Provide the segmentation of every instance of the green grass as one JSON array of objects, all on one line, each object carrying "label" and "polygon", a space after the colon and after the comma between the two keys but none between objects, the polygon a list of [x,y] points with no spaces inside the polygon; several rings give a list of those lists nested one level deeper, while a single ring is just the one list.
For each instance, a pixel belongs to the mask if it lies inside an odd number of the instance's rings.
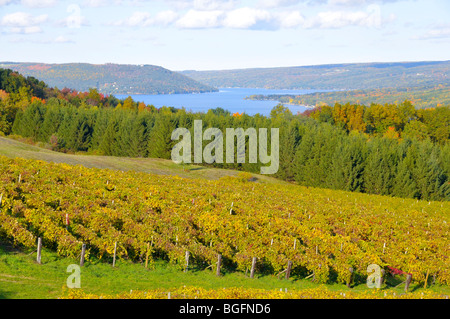
[{"label": "green grass", "polygon": [[[71,165],[81,165],[90,168],[94,167],[102,169],[111,169],[125,171],[132,171],[149,173],[161,175],[176,175],[185,178],[198,178],[211,180],[215,180],[225,176],[235,176],[240,172],[233,170],[221,169],[195,165],[177,165],[173,161],[169,160],[154,158],[134,158],[92,155],[86,155],[68,154],[52,151],[48,149],[24,143],[13,139],[0,136],[0,155],[12,158],[18,157],[28,159],[42,160],[47,162],[64,163]],[[288,183],[272,177],[256,174],[251,174],[261,182],[284,184]]]},{"label": "green grass", "polygon": [[[153,269],[146,269],[142,263],[133,263],[127,260],[119,260],[114,269],[109,259],[99,260],[94,259],[87,261],[81,271],[81,287],[85,293],[100,294],[116,294],[134,290],[169,289],[185,286],[193,286],[208,289],[216,289],[226,287],[236,287],[270,289],[305,289],[318,287],[318,285],[295,274],[288,280],[279,279],[274,275],[257,273],[256,278],[251,279],[242,272],[223,270],[223,276],[219,277],[215,276],[215,269],[192,269],[186,273],[182,272],[179,267],[162,260],[156,261]],[[67,293],[66,281],[68,276],[67,267],[71,264],[79,264],[79,260],[59,257],[56,253],[43,248],[42,265],[36,264],[36,252],[22,251],[1,240],[0,241],[0,299],[15,299],[22,298],[29,299],[58,298]],[[84,155],[76,155],[62,154],[7,138],[0,137],[0,154],[13,158],[18,157],[90,167],[129,170],[194,178],[215,179],[229,175],[235,175],[239,172],[191,165],[188,172],[171,161],[158,159],[139,159]],[[442,286],[433,286],[429,289],[442,294],[450,295],[450,287]],[[261,182],[280,183],[284,182],[265,176],[255,175]],[[347,286],[340,284],[325,285],[330,290],[348,290]],[[351,290],[363,292],[369,290],[363,281]],[[411,285],[411,291],[421,291],[421,286]],[[403,293],[403,286],[393,289],[399,293]]]},{"label": "green grass", "polygon": [[[222,276],[216,277],[215,270],[207,269],[192,269],[185,273],[177,266],[162,260],[155,261],[153,268],[146,269],[143,263],[133,263],[126,260],[118,260],[114,268],[109,260],[94,260],[88,260],[81,269],[81,289],[87,293],[108,295],[138,290],[165,289],[171,289],[186,286],[191,286],[212,289],[235,287],[290,290],[315,288],[320,286],[308,280],[301,279],[294,275],[287,281],[281,275],[279,280],[276,275],[263,275],[257,274],[253,280],[241,272],[230,272],[224,269]],[[79,260],[59,257],[53,252],[46,249],[42,250],[42,264],[36,264],[36,252],[27,252],[21,251],[5,243],[0,243],[0,299],[54,299],[64,296],[68,291],[66,284],[67,278],[71,273],[67,273],[67,267],[71,264],[79,264]],[[433,286],[429,289],[442,294],[450,294],[450,287],[442,286]],[[342,284],[325,285],[329,290],[340,291],[346,291],[351,290]],[[363,282],[350,289],[355,292],[364,292],[369,289]],[[420,286],[411,285],[410,291],[419,291],[424,289]],[[403,293],[403,286],[393,289],[399,294]]]}]

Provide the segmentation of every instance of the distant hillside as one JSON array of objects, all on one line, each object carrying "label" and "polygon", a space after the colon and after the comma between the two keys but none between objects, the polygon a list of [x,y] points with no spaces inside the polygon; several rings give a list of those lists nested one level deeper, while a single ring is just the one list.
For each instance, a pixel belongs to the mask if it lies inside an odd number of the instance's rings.
[{"label": "distant hillside", "polygon": [[450,85],[450,60],[440,62],[421,62],[387,63],[341,64],[312,66],[243,69],[216,71],[185,71],[181,73],[203,83],[216,87],[239,87],[281,89],[313,89],[336,90],[393,88],[422,87],[434,87],[439,84]]},{"label": "distant hillside", "polygon": [[86,91],[90,88],[98,88],[99,92],[107,94],[164,94],[187,93],[196,93],[216,91],[213,87],[200,83],[184,75],[166,69],[158,66],[150,65],[132,65],[104,64],[100,65],[81,63],[57,64],[29,63],[22,63],[0,62],[0,68],[8,68],[19,72],[25,76],[32,76],[46,82],[49,86],[61,89],[65,87],[75,89],[79,91]]}]

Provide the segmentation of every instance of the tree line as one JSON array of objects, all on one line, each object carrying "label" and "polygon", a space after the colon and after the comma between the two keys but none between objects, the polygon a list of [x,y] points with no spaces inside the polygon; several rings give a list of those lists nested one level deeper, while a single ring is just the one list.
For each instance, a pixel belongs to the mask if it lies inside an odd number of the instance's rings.
[{"label": "tree line", "polygon": [[[363,106],[348,105],[323,108],[313,113],[293,115],[284,105],[276,105],[269,116],[232,113],[220,108],[212,109],[204,113],[193,113],[169,107],[158,108],[133,101],[130,97],[123,100],[103,96],[94,90],[82,93],[66,89],[53,91],[40,98],[32,95],[30,90],[19,95],[15,101],[10,100],[19,90],[0,95],[0,114],[13,104],[16,110],[9,118],[4,120],[3,133],[19,135],[47,145],[56,151],[131,157],[148,157],[170,159],[173,146],[177,141],[171,141],[172,131],[179,127],[192,130],[194,120],[202,120],[203,128],[219,128],[223,133],[228,128],[279,128],[280,162],[276,177],[308,186],[430,200],[450,200],[450,147],[443,123],[449,107],[426,110],[426,121],[421,121],[412,105],[405,103],[394,107],[403,111],[404,116],[393,122],[389,116],[374,112],[369,116]],[[245,163],[203,164],[222,168],[242,170],[255,173],[260,171],[261,163],[248,163],[248,156]],[[398,134],[399,127],[404,133],[412,124],[424,123],[429,135]],[[379,105],[375,110],[389,110],[389,106]],[[437,124],[441,130],[429,129]],[[204,146],[211,142],[203,140]]]}]

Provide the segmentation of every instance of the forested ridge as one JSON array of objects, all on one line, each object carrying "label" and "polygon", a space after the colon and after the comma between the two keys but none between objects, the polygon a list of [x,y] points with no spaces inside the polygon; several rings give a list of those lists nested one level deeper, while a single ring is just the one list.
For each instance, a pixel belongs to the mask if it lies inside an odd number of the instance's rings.
[{"label": "forested ridge", "polygon": [[96,88],[100,93],[107,94],[169,94],[211,92],[218,90],[212,87],[198,82],[180,73],[174,72],[159,66],[147,65],[102,64],[100,65],[84,63],[49,64],[39,63],[16,63],[0,62],[0,67],[11,69],[24,75],[36,77],[44,81],[53,87],[57,87],[61,89],[66,87],[80,91],[87,91],[91,88]]},{"label": "forested ridge", "polygon": [[346,103],[361,104],[369,106],[373,103],[378,104],[395,104],[407,100],[414,104],[415,108],[421,108],[438,107],[450,104],[450,86],[445,86],[441,84],[434,87],[393,88],[387,88],[367,90],[354,90],[323,92],[319,92],[300,95],[285,94],[257,95],[252,95],[245,98],[251,100],[273,100],[292,105],[310,105],[318,107],[325,105],[333,105],[337,103],[345,104]]},{"label": "forested ridge", "polygon": [[[58,151],[133,157],[154,157],[170,159],[171,151],[176,141],[171,141],[171,132],[178,127],[192,128],[194,120],[202,120],[204,129],[211,127],[218,128],[224,132],[226,128],[280,128],[280,167],[276,177],[308,186],[430,200],[450,200],[450,146],[448,141],[450,136],[450,110],[448,106],[418,110],[408,101],[398,104],[373,105],[369,107],[356,104],[325,106],[314,111],[295,115],[282,105],[276,106],[268,117],[260,115],[234,114],[219,108],[203,113],[190,113],[185,110],[165,107],[159,108],[135,102],[130,97],[121,101],[111,96],[105,96],[92,89],[88,92],[79,92],[68,89],[60,90],[51,88],[33,78],[25,78],[14,72],[2,69],[0,79],[0,131],[5,135],[13,134],[28,138]],[[251,164],[247,162],[243,164],[211,164],[220,167],[259,172],[261,163]],[[205,147],[210,141],[203,141]]]},{"label": "forested ridge", "polygon": [[418,62],[378,63],[359,63],[285,67],[237,69],[233,70],[191,71],[185,71],[181,73],[203,83],[217,87],[237,87],[279,89],[303,89],[326,90],[367,90],[387,88],[433,88],[440,84],[446,86],[450,86],[450,61],[424,61]]}]

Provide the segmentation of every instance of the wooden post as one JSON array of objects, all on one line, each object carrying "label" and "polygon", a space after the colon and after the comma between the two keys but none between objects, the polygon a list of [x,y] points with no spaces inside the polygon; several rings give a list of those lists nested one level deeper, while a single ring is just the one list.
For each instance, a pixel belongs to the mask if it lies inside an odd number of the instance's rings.
[{"label": "wooden post", "polygon": [[425,290],[427,288],[427,284],[429,275],[429,269],[427,269],[427,272],[425,280],[424,286]]},{"label": "wooden post", "polygon": [[113,263],[113,265],[111,266],[115,267],[116,257],[117,246],[117,242],[115,242],[114,247]]},{"label": "wooden post", "polygon": [[150,243],[147,243],[147,250],[146,255],[145,268],[149,267],[148,266],[149,251],[150,249]]},{"label": "wooden post", "polygon": [[382,288],[380,287],[384,284],[385,278],[386,273],[384,269],[381,269],[381,277],[379,283],[379,287],[376,288]]},{"label": "wooden post", "polygon": [[86,248],[86,244],[83,243],[82,245],[82,249],[80,261],[80,266],[83,266],[84,264],[85,252]]},{"label": "wooden post", "polygon": [[405,288],[405,292],[408,292],[408,290],[412,280],[412,276],[411,274],[407,274],[406,277]]},{"label": "wooden post", "polygon": [[253,257],[252,262],[250,277],[250,278],[254,278],[255,269],[256,265],[257,257]]},{"label": "wooden post", "polygon": [[41,255],[42,241],[41,237],[38,238],[37,249],[37,263],[40,264],[41,264]]},{"label": "wooden post", "polygon": [[184,272],[187,272],[188,270],[189,262],[189,258],[190,254],[189,251],[186,251],[185,256],[186,266]]},{"label": "wooden post", "polygon": [[218,254],[218,258],[216,271],[216,275],[219,276],[220,276],[220,269],[222,261],[222,255],[220,254]]},{"label": "wooden post", "polygon": [[291,262],[289,259],[287,268],[286,272],[285,279],[289,279],[292,266],[293,262],[292,264],[292,260]]},{"label": "wooden post", "polygon": [[350,275],[349,273],[349,278],[347,283],[347,287],[350,288],[351,288],[352,278],[353,280],[353,275],[354,271],[352,267],[350,267],[349,269]]}]

